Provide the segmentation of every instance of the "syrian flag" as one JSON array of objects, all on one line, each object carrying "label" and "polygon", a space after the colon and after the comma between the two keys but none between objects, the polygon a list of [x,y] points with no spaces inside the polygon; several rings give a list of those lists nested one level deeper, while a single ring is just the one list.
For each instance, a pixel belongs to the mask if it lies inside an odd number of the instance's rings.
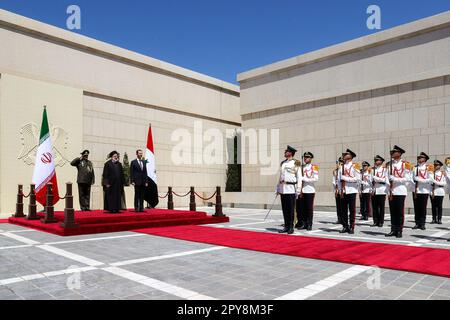
[{"label": "syrian flag", "polygon": [[55,170],[54,157],[50,135],[47,116],[46,107],[44,108],[39,143],[36,155],[35,165],[33,174],[32,183],[35,184],[36,198],[37,202],[44,206],[46,205],[47,183],[53,183],[53,205],[59,201],[59,197],[56,174]]},{"label": "syrian flag", "polygon": [[148,179],[148,186],[146,190],[144,198],[149,204],[153,209],[157,205],[159,201],[158,196],[157,181],[154,150],[151,124],[148,131],[147,144],[145,156],[146,160],[146,167]]}]

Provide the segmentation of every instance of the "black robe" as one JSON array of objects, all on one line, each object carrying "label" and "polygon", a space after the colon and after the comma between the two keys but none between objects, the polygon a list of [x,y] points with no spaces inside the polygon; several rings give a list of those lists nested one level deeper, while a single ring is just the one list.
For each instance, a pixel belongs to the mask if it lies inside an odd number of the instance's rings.
[{"label": "black robe", "polygon": [[[119,162],[113,163],[111,159],[105,163],[103,172],[102,181],[103,186],[104,190],[104,210],[112,212],[119,212],[122,208],[122,198],[124,191],[124,185],[125,181],[122,164]],[[110,187],[105,187],[110,184]]]}]

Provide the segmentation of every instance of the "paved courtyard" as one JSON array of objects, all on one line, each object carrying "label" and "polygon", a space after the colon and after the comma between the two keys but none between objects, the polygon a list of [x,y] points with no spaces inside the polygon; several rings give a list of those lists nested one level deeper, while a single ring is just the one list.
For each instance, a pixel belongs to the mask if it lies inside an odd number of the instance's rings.
[{"label": "paved courtyard", "polygon": [[[42,299],[80,300],[89,299],[131,299],[135,300],[162,299],[335,299],[443,299],[450,300],[450,278],[441,277],[377,268],[242,250],[128,232],[67,237],[61,237],[8,224],[0,224],[0,300]],[[384,234],[389,231],[389,218],[382,229],[370,227],[371,221],[358,221],[354,235],[338,233],[340,226],[335,224],[336,216],[334,212],[316,212],[313,231],[296,231],[293,236],[305,234],[309,236],[393,243],[417,246],[450,249],[450,217],[444,217],[443,225],[428,225],[425,231],[411,230],[413,216],[406,217],[403,239],[384,238]],[[232,208],[224,208],[224,213],[231,217],[231,222],[212,226],[272,233],[281,228],[282,216],[279,210],[272,211],[268,219],[263,221],[267,210]],[[212,213],[214,208],[198,208]]]}]

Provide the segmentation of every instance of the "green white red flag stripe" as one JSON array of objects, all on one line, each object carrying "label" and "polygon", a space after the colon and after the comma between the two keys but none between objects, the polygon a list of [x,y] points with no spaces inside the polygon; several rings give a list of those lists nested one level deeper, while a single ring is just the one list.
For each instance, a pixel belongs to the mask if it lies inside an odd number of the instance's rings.
[{"label": "green white red flag stripe", "polygon": [[36,187],[36,200],[42,205],[46,206],[47,183],[53,183],[53,204],[56,204],[59,200],[57,180],[55,169],[54,155],[52,149],[52,144],[50,136],[47,114],[45,106],[44,108],[42,122],[40,133],[39,145],[37,150],[32,182]]}]

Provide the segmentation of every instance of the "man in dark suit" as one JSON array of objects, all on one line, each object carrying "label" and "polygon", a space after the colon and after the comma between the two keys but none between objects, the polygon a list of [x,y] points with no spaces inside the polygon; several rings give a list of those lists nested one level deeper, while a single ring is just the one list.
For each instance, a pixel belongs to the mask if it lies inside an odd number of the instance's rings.
[{"label": "man in dark suit", "polygon": [[130,180],[135,189],[134,206],[136,212],[144,212],[144,199],[145,189],[148,185],[148,179],[146,167],[146,160],[143,159],[143,150],[137,150],[136,153],[137,158],[131,162],[130,169]]}]

